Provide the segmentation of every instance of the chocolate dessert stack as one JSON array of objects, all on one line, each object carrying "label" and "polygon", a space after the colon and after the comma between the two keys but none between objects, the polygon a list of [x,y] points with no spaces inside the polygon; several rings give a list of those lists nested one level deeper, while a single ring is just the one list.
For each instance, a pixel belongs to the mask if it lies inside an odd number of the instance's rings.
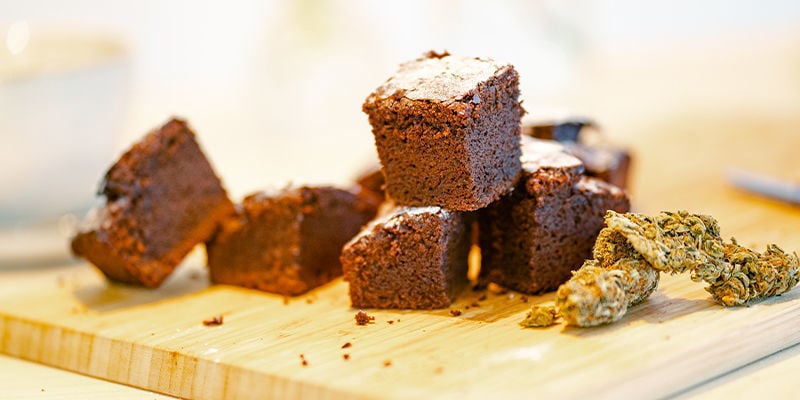
[{"label": "chocolate dessert stack", "polygon": [[625,212],[629,207],[625,193],[616,187],[585,176],[583,163],[554,142],[528,139],[520,146],[521,118],[524,113],[519,100],[518,75],[512,66],[489,59],[453,56],[447,53],[430,52],[418,59],[401,65],[398,72],[366,99],[362,110],[368,115],[385,179],[386,198],[396,207],[372,222],[343,248],[341,260],[353,307],[372,308],[430,309],[447,307],[467,284],[467,255],[471,247],[473,221],[478,220],[483,261],[481,278],[528,294],[554,289],[591,254],[591,246],[602,225],[602,218],[607,208]]}]

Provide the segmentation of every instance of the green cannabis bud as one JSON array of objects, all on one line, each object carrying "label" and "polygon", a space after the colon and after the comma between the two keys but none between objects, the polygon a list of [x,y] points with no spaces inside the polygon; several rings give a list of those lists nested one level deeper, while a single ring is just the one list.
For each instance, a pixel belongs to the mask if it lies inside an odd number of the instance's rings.
[{"label": "green cannabis bud", "polygon": [[519,324],[524,327],[547,327],[555,324],[555,320],[557,316],[556,308],[552,305],[534,305],[528,313],[523,321]]},{"label": "green cannabis bud", "polygon": [[646,299],[656,290],[659,280],[659,274],[630,244],[621,233],[609,228],[604,228],[599,232],[593,251],[594,258],[598,265],[609,271],[616,270],[620,271],[628,302],[628,307],[638,304]]},{"label": "green cannabis bud", "polygon": [[692,280],[710,284],[706,289],[717,302],[726,306],[740,306],[789,291],[800,282],[800,265],[797,254],[788,254],[774,244],[769,244],[765,253],[759,253],[739,245],[733,238],[730,243],[722,241],[717,221],[710,216],[685,212],[663,212],[653,217],[632,213],[621,214],[609,210],[605,217],[606,227],[599,233],[593,251],[594,260],[587,260],[569,281],[559,287],[556,296],[556,306],[567,324],[586,327],[618,321],[630,307],[644,301],[657,288],[660,271],[676,274],[689,272]]},{"label": "green cannabis bud", "polygon": [[694,272],[694,276],[703,278],[709,285],[706,289],[714,298],[718,302],[726,306],[738,306],[787,292],[797,285],[800,280],[800,265],[796,254],[789,255],[775,244],[768,245],[765,253],[759,253],[739,245],[732,237],[731,242],[724,245],[725,266],[719,270],[710,272],[706,270]]},{"label": "green cannabis bud", "polygon": [[714,218],[706,215],[692,214],[685,211],[673,212],[663,212],[654,217],[631,213],[620,214],[610,210],[606,215],[605,222],[609,229],[619,232],[642,257],[654,268],[662,272],[679,273],[691,271],[700,266],[708,266],[719,267],[723,262],[723,242],[720,236],[718,223]]},{"label": "green cannabis bud", "polygon": [[572,278],[558,288],[555,301],[559,314],[568,325],[588,327],[610,323],[618,320],[627,312],[628,301],[624,286],[624,281],[621,270],[608,270],[597,265],[596,260],[587,260],[581,268],[573,272]]}]

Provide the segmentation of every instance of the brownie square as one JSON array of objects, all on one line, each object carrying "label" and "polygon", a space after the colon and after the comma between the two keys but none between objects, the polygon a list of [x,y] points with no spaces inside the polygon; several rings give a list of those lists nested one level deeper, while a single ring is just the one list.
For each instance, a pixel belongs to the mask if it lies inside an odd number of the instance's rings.
[{"label": "brownie square", "polygon": [[94,212],[71,243],[73,253],[90,261],[112,280],[155,287],[161,284],[195,245],[210,239],[220,222],[234,212],[234,207],[197,142],[194,134],[183,120],[174,119],[150,133],[121,156],[105,175],[100,192],[105,198],[105,205]]},{"label": "brownie square", "polygon": [[628,198],[621,189],[595,178],[584,176],[582,163],[576,158],[566,153],[563,147],[554,142],[525,139],[523,143],[523,176],[517,190],[479,213],[480,234],[479,238],[482,258],[481,278],[524,293],[533,294],[553,290],[570,277],[571,271],[580,267],[585,259],[589,259],[597,235],[602,228],[606,209],[625,213],[630,207]]},{"label": "brownie square", "polygon": [[355,235],[375,215],[377,204],[348,191],[330,187],[301,187],[284,190],[274,195],[259,192],[247,196],[238,208],[236,217],[226,222],[220,232],[207,246],[210,274],[212,282],[241,286],[289,296],[298,295],[329,282],[342,274],[339,258],[343,245]]},{"label": "brownie square", "polygon": [[597,125],[592,120],[584,117],[559,118],[523,121],[522,128],[522,134],[530,136],[535,138],[547,140],[553,140],[561,142],[579,142],[580,134],[584,127],[592,127]]},{"label": "brownie square", "polygon": [[629,152],[625,149],[606,144],[600,144],[590,145],[579,143],[565,143],[568,152],[578,158],[584,163],[587,175],[597,178],[623,189],[627,188],[629,172],[631,167],[632,158]]},{"label": "brownie square", "polygon": [[373,203],[382,207],[381,204],[387,201],[384,189],[385,179],[380,165],[376,165],[364,171],[355,178],[355,183],[350,189],[363,199],[363,201]]},{"label": "brownie square", "polygon": [[462,212],[448,211],[439,207],[425,207],[413,208],[401,207],[371,223],[344,247],[341,257],[345,280],[349,282],[349,290],[352,306],[358,308],[425,309],[446,308],[467,284],[467,259],[470,248],[470,216]]},{"label": "brownie square", "polygon": [[587,118],[578,117],[538,121],[527,121],[522,124],[522,134],[540,139],[555,140],[562,143],[568,152],[582,161],[585,167],[585,173],[590,176],[596,177],[623,189],[627,188],[628,177],[632,158],[630,152],[622,148],[608,143],[604,140],[588,140],[581,134],[584,128],[598,127],[593,121]]},{"label": "brownie square", "polygon": [[371,124],[379,157],[384,168],[387,195],[400,205],[415,206],[440,206],[449,210],[469,211],[483,208],[511,190],[520,170],[519,154],[520,117],[524,112],[519,102],[518,75],[512,66],[486,59],[452,56],[448,54],[429,53],[427,56],[401,65],[398,72],[367,98],[363,106]]}]

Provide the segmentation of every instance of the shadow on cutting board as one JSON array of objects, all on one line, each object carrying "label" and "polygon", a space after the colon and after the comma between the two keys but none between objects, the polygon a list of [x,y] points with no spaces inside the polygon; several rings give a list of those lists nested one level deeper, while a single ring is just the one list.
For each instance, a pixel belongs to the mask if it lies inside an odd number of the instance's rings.
[{"label": "shadow on cutting board", "polygon": [[173,275],[166,280],[162,286],[156,289],[150,289],[138,286],[116,283],[105,280],[89,285],[78,287],[73,291],[73,295],[88,309],[99,312],[111,311],[172,299],[208,288],[209,282],[207,271],[201,265],[193,263],[179,266]]}]

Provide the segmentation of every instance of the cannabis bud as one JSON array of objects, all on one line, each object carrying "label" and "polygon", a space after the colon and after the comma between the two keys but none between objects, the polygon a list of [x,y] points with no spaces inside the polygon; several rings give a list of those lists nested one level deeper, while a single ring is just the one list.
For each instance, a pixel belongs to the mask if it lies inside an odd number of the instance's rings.
[{"label": "cannabis bud", "polygon": [[631,213],[621,214],[609,210],[604,218],[606,226],[598,235],[593,252],[594,260],[587,260],[579,270],[574,272],[571,279],[558,288],[555,305],[567,324],[586,327],[618,321],[630,307],[643,301],[657,288],[660,271],[675,274],[689,272],[692,280],[710,284],[706,289],[716,301],[726,306],[738,306],[780,294],[792,289],[800,280],[800,265],[797,254],[788,254],[774,244],[769,244],[765,253],[759,253],[739,245],[734,238],[728,243],[721,239],[719,226],[715,219],[707,215],[691,214],[685,211],[661,213],[654,217]]}]

